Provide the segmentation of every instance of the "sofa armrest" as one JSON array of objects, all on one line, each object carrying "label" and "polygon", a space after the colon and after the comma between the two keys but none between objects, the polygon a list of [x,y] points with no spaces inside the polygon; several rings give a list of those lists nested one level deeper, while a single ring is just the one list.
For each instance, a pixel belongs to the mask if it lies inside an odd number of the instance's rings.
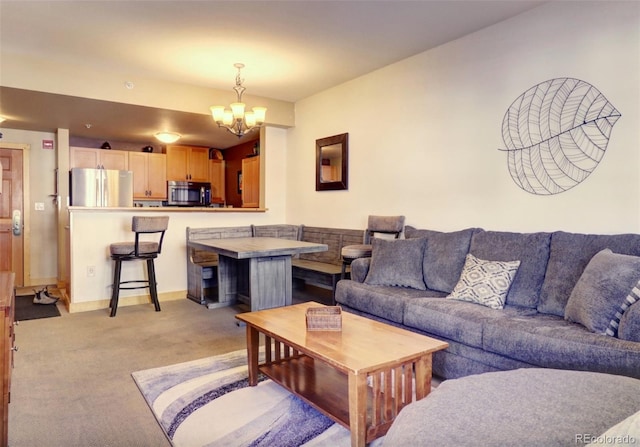
[{"label": "sofa armrest", "polygon": [[368,273],[370,265],[371,258],[358,258],[351,263],[351,279],[358,282],[363,283]]}]

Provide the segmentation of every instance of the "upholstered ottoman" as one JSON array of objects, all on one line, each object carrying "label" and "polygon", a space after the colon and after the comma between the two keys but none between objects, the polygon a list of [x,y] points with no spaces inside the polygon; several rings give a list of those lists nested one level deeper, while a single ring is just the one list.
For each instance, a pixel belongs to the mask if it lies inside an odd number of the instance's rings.
[{"label": "upholstered ottoman", "polygon": [[[599,373],[549,369],[529,368],[506,371],[485,373],[442,382],[427,398],[409,405],[402,410],[384,439],[383,446],[436,446],[440,447],[483,446],[572,446],[588,444],[609,429],[640,410],[640,380],[627,377]],[[636,444],[640,445],[640,439],[635,439]]]}]

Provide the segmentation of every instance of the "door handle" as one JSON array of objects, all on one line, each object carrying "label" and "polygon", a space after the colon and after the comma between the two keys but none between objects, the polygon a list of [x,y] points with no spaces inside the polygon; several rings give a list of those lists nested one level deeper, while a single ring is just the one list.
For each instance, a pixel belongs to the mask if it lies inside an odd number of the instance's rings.
[{"label": "door handle", "polygon": [[21,211],[16,209],[17,210],[13,210],[12,219],[12,231],[14,236],[20,236],[21,234]]}]

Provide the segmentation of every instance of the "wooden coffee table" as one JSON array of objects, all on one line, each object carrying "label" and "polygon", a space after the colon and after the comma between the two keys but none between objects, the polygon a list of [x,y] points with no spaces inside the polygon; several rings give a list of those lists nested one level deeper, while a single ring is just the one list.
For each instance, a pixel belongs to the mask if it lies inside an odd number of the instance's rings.
[{"label": "wooden coffee table", "polygon": [[[246,323],[249,376],[250,386],[256,386],[260,371],[335,421],[351,430],[351,446],[362,446],[385,434],[401,409],[412,401],[424,398],[431,391],[432,353],[447,348],[447,343],[369,319],[342,312],[342,331],[306,331],[306,308],[322,305],[314,302],[239,314],[235,317]],[[265,362],[259,363],[260,334],[264,334]]]}]

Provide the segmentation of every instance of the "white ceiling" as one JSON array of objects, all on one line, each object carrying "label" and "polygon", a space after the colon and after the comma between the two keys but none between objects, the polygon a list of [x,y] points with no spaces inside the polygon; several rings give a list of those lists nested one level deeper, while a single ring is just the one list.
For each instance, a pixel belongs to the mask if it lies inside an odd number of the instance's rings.
[{"label": "white ceiling", "polygon": [[[145,1],[18,1],[0,0],[0,39],[2,52],[30,55],[44,60],[53,59],[73,65],[83,65],[106,71],[219,89],[232,89],[235,74],[234,63],[241,62],[246,65],[243,75],[248,94],[294,102],[377,69],[489,26],[540,5],[543,1],[512,0],[386,1]],[[0,113],[10,113],[7,109],[16,105],[7,89],[3,89]],[[25,123],[21,127],[32,129],[37,123]],[[216,146],[209,133],[207,145]],[[48,123],[42,123],[43,130],[49,130]],[[158,112],[151,109],[144,112],[151,114]],[[83,133],[79,127],[74,133]]]}]

